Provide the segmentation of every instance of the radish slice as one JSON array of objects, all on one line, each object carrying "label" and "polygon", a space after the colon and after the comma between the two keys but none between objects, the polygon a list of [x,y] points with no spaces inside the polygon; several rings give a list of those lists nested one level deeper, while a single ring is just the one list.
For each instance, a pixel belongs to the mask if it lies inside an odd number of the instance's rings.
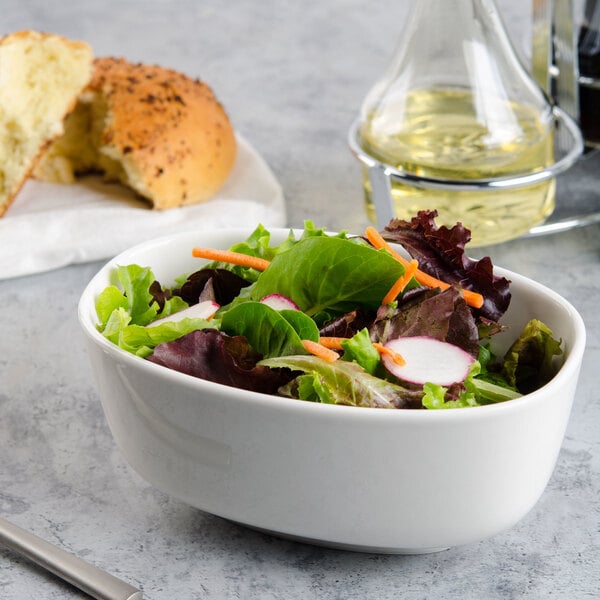
[{"label": "radish slice", "polygon": [[148,327],[153,327],[161,324],[165,322],[175,322],[187,318],[198,318],[208,320],[213,316],[220,307],[220,305],[213,301],[208,300],[188,307],[180,311],[154,321],[145,326]]},{"label": "radish slice", "polygon": [[385,346],[402,356],[407,364],[400,366],[390,356],[382,355],[383,364],[392,374],[404,381],[422,385],[428,382],[439,385],[447,386],[464,381],[475,359],[468,353],[456,346],[434,338],[423,336],[403,337],[388,341]]},{"label": "radish slice", "polygon": [[260,302],[265,304],[269,306],[275,310],[299,310],[298,306],[293,300],[286,296],[277,293],[273,293],[263,297]]}]

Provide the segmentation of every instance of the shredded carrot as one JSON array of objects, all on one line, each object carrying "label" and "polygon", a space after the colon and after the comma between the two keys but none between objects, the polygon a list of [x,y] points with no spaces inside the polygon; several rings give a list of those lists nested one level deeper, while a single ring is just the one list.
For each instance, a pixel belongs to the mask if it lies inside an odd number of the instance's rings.
[{"label": "shredded carrot", "polygon": [[373,342],[373,345],[380,354],[380,355],[384,355],[390,356],[394,363],[400,366],[405,366],[406,362],[403,356],[400,354],[378,342]]},{"label": "shredded carrot", "polygon": [[[402,355],[378,342],[372,342],[373,347],[378,351],[380,355],[384,354],[390,356],[394,362],[400,366],[404,366],[406,362]],[[320,338],[319,343],[315,346],[320,346],[326,349],[333,349],[342,350],[342,342],[350,338],[338,337],[330,337],[324,336]],[[310,352],[312,351],[307,347],[306,343],[309,340],[303,340],[303,344],[305,344],[305,348]],[[314,344],[314,342],[309,342],[310,344]],[[338,356],[336,353],[336,360]],[[322,351],[320,348],[318,351]]]},{"label": "shredded carrot", "polygon": [[[410,263],[390,246],[373,226],[368,226],[365,232],[366,237],[373,246],[378,249],[385,249],[397,260],[407,268]],[[450,288],[449,284],[429,275],[418,268],[413,276],[421,285],[433,288],[438,287],[444,290]],[[483,296],[479,293],[464,289],[460,289],[467,304],[476,308],[481,308],[484,302]]]},{"label": "shredded carrot", "polygon": [[309,340],[303,339],[302,343],[304,347],[309,353],[321,358],[328,362],[334,362],[340,357],[334,350],[330,349],[319,343]]},{"label": "shredded carrot", "polygon": [[192,249],[192,255],[197,258],[203,258],[211,260],[230,263],[253,268],[260,271],[264,271],[271,263],[267,260],[241,253],[225,250],[221,250],[209,248],[200,248],[196,247]]},{"label": "shredded carrot", "polygon": [[336,350],[342,350],[343,348],[341,342],[349,338],[337,337],[332,337],[324,336],[319,338],[319,344],[325,347]]},{"label": "shredded carrot", "polygon": [[414,259],[409,262],[409,263],[405,270],[404,274],[400,277],[398,279],[390,289],[382,301],[382,305],[386,305],[392,303],[396,298],[405,288],[414,276],[418,268],[418,261]]}]

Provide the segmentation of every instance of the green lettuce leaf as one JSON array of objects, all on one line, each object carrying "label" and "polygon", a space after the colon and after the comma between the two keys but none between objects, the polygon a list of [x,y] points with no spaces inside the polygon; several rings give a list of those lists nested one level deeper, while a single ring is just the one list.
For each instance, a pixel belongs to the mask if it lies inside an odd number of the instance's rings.
[{"label": "green lettuce leaf", "polygon": [[[150,268],[132,264],[124,266],[119,266],[114,270],[121,287],[114,285],[107,286],[98,296],[96,300],[96,311],[100,322],[98,326],[100,331],[104,331],[115,310],[122,309],[129,315],[131,323],[143,326],[155,320],[179,311],[188,306],[187,302],[176,296],[165,299],[162,311],[150,289],[155,280],[154,274]],[[113,320],[122,321],[122,316],[116,315]],[[113,322],[111,328],[115,327]]]},{"label": "green lettuce leaf", "polygon": [[273,292],[288,296],[310,317],[323,312],[335,311],[340,314],[362,307],[374,310],[378,308],[384,296],[395,282],[404,272],[404,267],[387,252],[378,251],[363,243],[335,237],[320,236],[305,238],[274,257],[268,269],[262,273],[250,291],[250,298],[257,301]]},{"label": "green lettuce leaf", "polygon": [[286,309],[277,311],[293,328],[296,332],[301,340],[310,340],[315,342],[319,342],[319,331],[314,321],[305,314],[300,311],[291,309]]},{"label": "green lettuce leaf", "polygon": [[[476,400],[478,404],[487,404],[501,402],[518,398],[523,395],[513,388],[499,375],[494,375],[482,367],[482,363],[478,361],[473,362],[468,375],[463,384],[465,389],[464,395],[472,395]],[[484,360],[491,360],[493,356],[487,351],[480,353]]]},{"label": "green lettuce leaf", "polygon": [[562,355],[561,341],[554,339],[552,332],[543,322],[533,319],[527,323],[520,335],[505,354],[501,372],[508,382],[522,393],[529,393],[546,384],[555,375],[555,368],[553,362],[554,356]]},{"label": "green lettuce leaf", "polygon": [[482,368],[480,361],[475,361],[471,367],[468,375],[463,383],[460,393],[456,394],[456,387],[453,391],[454,395],[448,393],[448,388],[436,384],[426,383],[423,387],[424,394],[423,399],[423,407],[429,409],[439,409],[458,408],[495,403],[519,398],[521,394],[504,383],[500,384],[481,378]]},{"label": "green lettuce leaf", "polygon": [[[493,384],[500,387],[506,388],[511,391],[517,393],[516,388],[510,384],[500,371],[501,364],[499,363],[498,358],[491,350],[489,344],[479,346],[477,362],[473,364],[469,376],[470,380],[476,377],[478,387],[482,390],[487,387],[482,382]],[[490,393],[495,393],[493,388],[490,387]],[[477,367],[479,372],[474,372]]]},{"label": "green lettuce leaf", "polygon": [[132,323],[140,325],[145,325],[154,320],[158,313],[158,303],[155,302],[153,296],[150,292],[150,287],[155,280],[152,270],[148,267],[143,267],[134,264],[130,265],[117,267],[117,277],[123,288],[123,294],[127,302],[126,309],[130,313]]},{"label": "green lettuce leaf", "polygon": [[[260,223],[255,230],[249,235],[247,239],[230,247],[230,250],[270,261],[281,248],[286,248],[289,244],[293,243],[293,235],[291,231],[289,236],[282,244],[275,246],[270,246],[271,235],[269,231]],[[211,262],[206,268],[216,268],[229,270],[235,273],[247,281],[252,282],[256,281],[260,275],[260,271],[247,267],[221,262]]]},{"label": "green lettuce leaf", "polygon": [[188,307],[188,303],[178,296],[169,297],[166,293],[162,310],[150,290],[155,280],[154,273],[148,268],[133,264],[117,267],[115,272],[122,289],[115,285],[107,286],[99,295],[96,301],[96,309],[99,320],[98,328],[106,338],[125,350],[146,357],[158,343],[175,339],[193,330],[207,327],[207,322],[201,319],[184,319],[178,323],[166,322],[147,329],[146,325],[160,318],[167,317]]},{"label": "green lettuce leaf", "polygon": [[431,409],[443,409],[458,408],[478,406],[479,404],[476,399],[474,394],[466,392],[460,395],[457,399],[451,400],[446,400],[446,396],[447,388],[434,383],[426,383],[423,387],[424,394],[422,401],[424,408]]},{"label": "green lettuce leaf", "polygon": [[294,383],[284,386],[280,393],[287,396],[296,397],[301,400],[322,403],[327,403],[331,404],[335,403],[335,399],[327,387],[321,383],[321,379],[317,373],[309,373],[298,376]]},{"label": "green lettuce leaf", "polygon": [[312,319],[299,311],[291,310],[278,311],[261,302],[243,302],[232,307],[221,315],[221,330],[232,336],[239,335],[246,337],[252,348],[259,352],[265,357],[281,356],[304,353],[305,349],[302,343],[302,338],[317,342],[319,338],[318,328]]},{"label": "green lettuce leaf", "polygon": [[102,332],[105,337],[118,346],[120,333],[131,321],[131,314],[124,308],[120,306],[111,311],[110,314],[102,328]]},{"label": "green lettuce leaf", "polygon": [[273,368],[285,368],[306,373],[309,377],[302,377],[279,389],[280,394],[296,398],[300,397],[299,392],[306,399],[327,403],[367,407],[390,408],[407,408],[420,405],[422,392],[407,389],[369,374],[356,363],[339,360],[331,363],[311,355],[299,355],[268,358],[257,363]]},{"label": "green lettuce leaf", "polygon": [[114,285],[112,285],[105,288],[99,295],[96,301],[96,311],[100,322],[98,327],[102,330],[105,330],[110,318],[114,311],[121,309],[126,312],[130,319],[131,318],[127,309],[129,305],[129,301],[124,295],[122,290]]},{"label": "green lettuce leaf", "polygon": [[125,350],[142,357],[148,357],[158,344],[175,340],[193,331],[209,328],[214,328],[215,324],[213,321],[209,322],[203,319],[193,318],[185,318],[178,321],[170,322],[168,321],[152,327],[139,326],[134,324],[125,326],[120,329],[116,343]]},{"label": "green lettuce leaf", "polygon": [[[328,237],[324,228],[316,228],[311,220],[305,220],[302,234],[297,238],[291,229],[286,239],[281,244],[271,246],[271,233],[261,224],[243,241],[231,246],[229,250],[270,261],[279,253],[284,252],[303,239],[318,237]],[[213,261],[204,268],[229,270],[251,283],[255,282],[261,273],[255,269],[218,261]],[[333,236],[348,240],[346,231],[342,231]]]},{"label": "green lettuce leaf", "polygon": [[374,376],[381,365],[381,361],[379,353],[373,345],[370,338],[368,328],[364,328],[350,338],[341,342],[344,353],[341,359],[351,362],[355,362],[361,366],[364,370]]}]

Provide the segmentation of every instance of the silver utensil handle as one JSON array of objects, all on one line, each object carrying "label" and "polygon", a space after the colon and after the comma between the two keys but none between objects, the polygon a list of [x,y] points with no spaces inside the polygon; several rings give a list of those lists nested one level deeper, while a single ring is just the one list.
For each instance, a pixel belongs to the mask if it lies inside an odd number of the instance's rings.
[{"label": "silver utensil handle", "polygon": [[0,543],[22,555],[98,600],[142,600],[142,592],[127,583],[68,552],[7,521],[0,517]]}]

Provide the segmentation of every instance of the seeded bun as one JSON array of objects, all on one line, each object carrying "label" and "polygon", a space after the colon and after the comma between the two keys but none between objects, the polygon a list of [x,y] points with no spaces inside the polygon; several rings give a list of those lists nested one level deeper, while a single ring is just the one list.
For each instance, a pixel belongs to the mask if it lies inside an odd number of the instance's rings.
[{"label": "seeded bun", "polygon": [[20,31],[0,38],[0,217],[4,214],[30,174],[43,150],[53,139],[62,134],[65,115],[74,107],[79,94],[91,79],[93,54],[89,45],[83,42],[69,40],[61,36],[33,31]]},{"label": "seeded bun", "polygon": [[107,57],[95,59],[93,79],[80,96],[76,107],[65,123],[65,134],[50,146],[35,171],[35,176],[46,181],[71,182],[79,175],[92,172],[101,172],[110,180],[120,181],[148,200],[153,208],[164,209],[202,202],[215,195],[227,178],[233,166],[236,153],[235,134],[225,111],[208,85],[178,72],[158,66],[131,63],[122,58]]}]

